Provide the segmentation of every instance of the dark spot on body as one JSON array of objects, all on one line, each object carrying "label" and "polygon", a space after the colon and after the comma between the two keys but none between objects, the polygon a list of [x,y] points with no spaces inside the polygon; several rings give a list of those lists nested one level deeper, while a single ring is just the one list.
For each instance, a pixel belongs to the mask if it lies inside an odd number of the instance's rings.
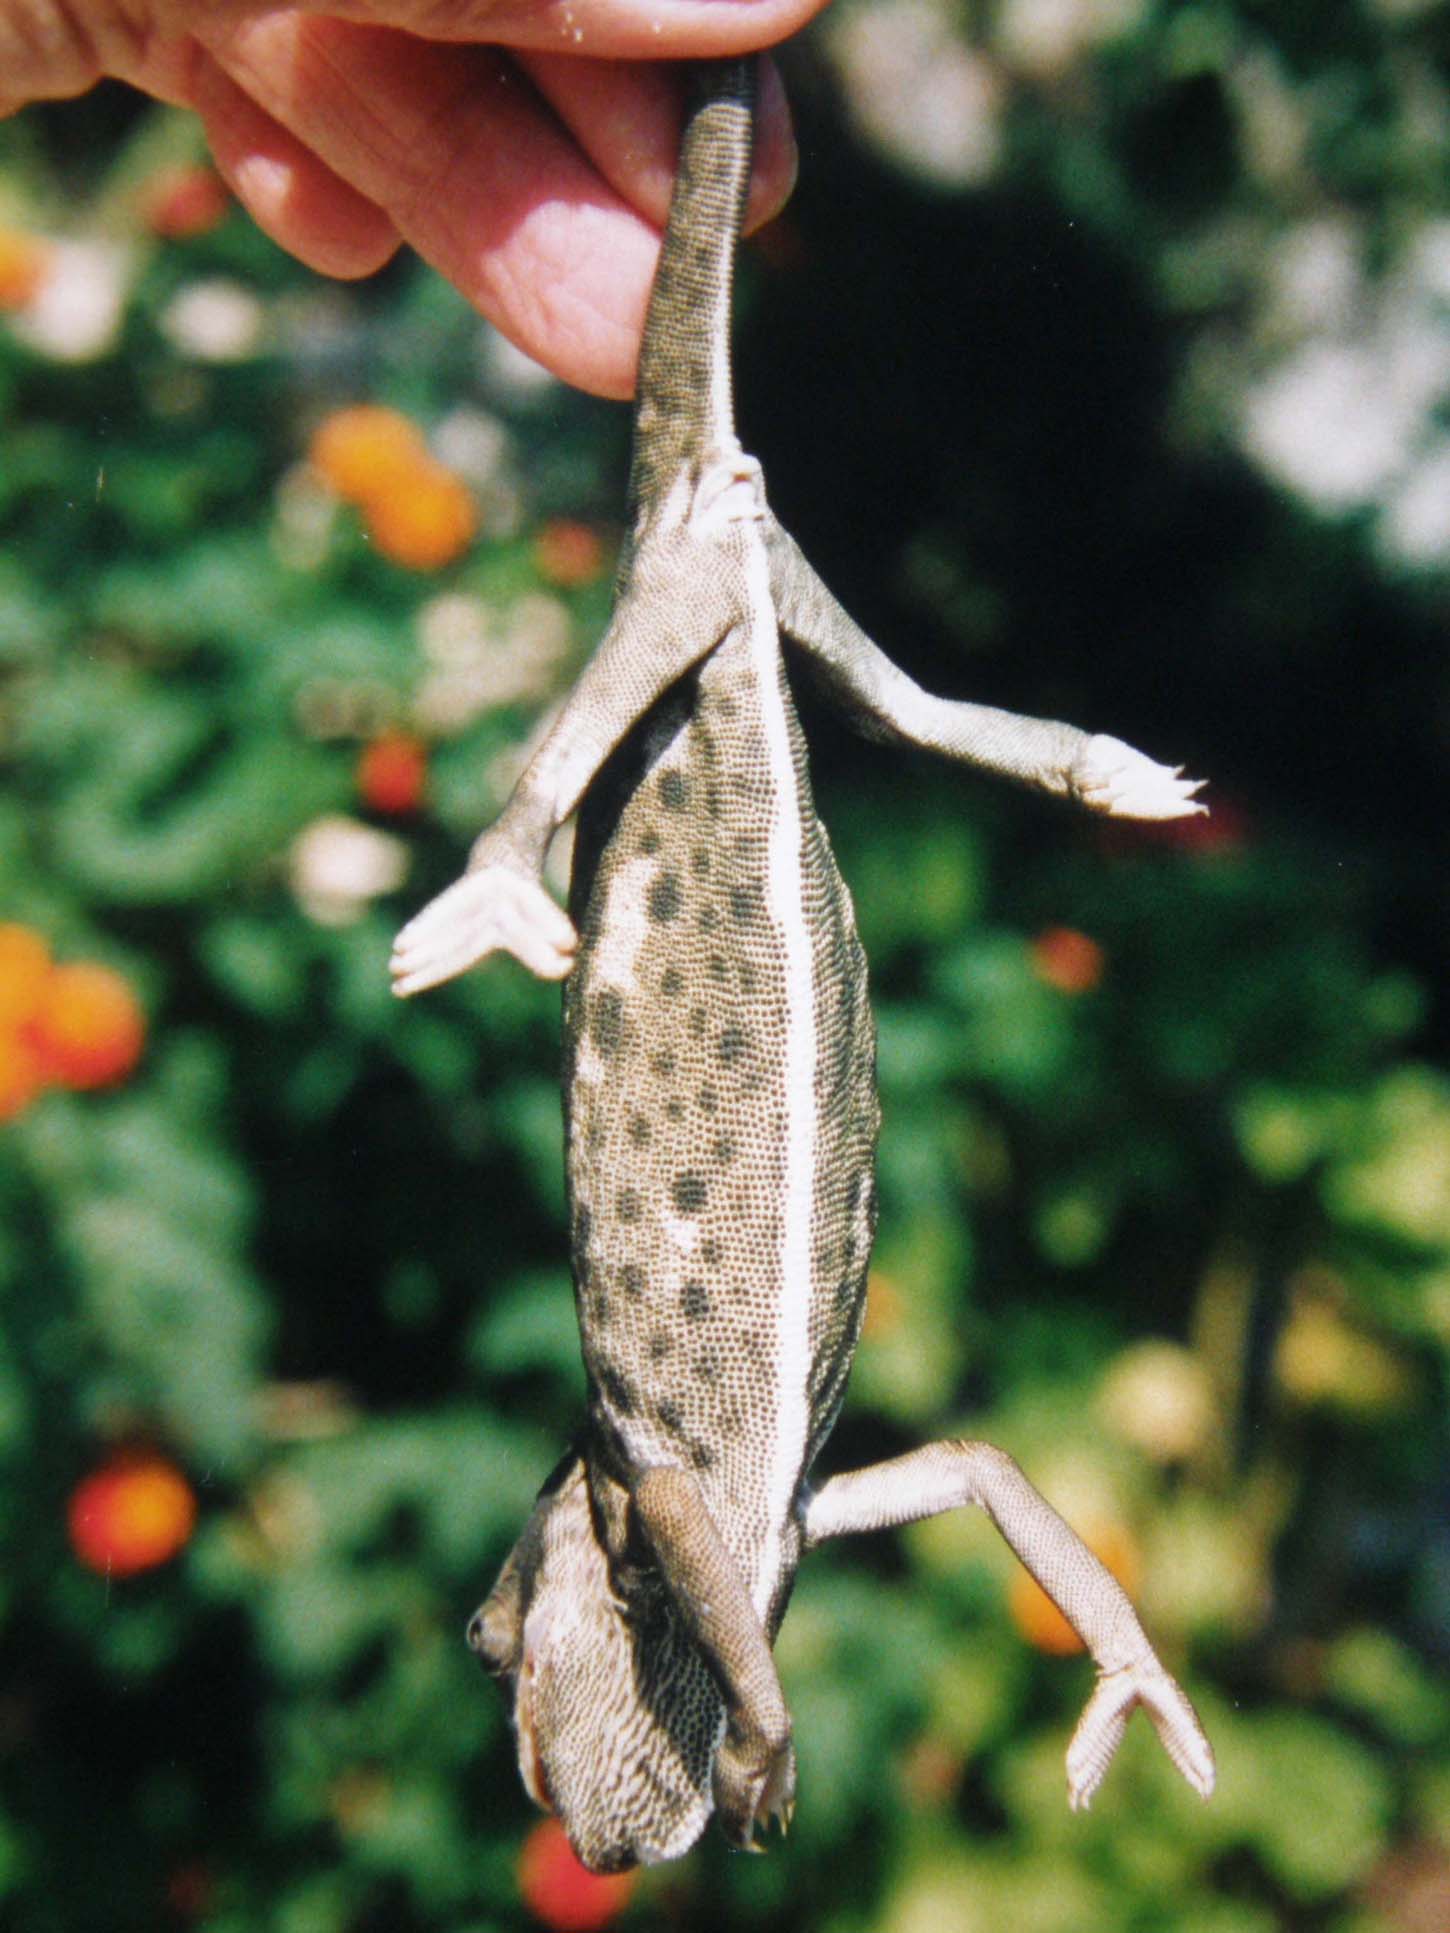
[{"label": "dark spot on body", "polygon": [[691,854],[691,864],[693,872],[698,876],[705,876],[710,872],[711,856],[708,850],[704,848],[696,848]]},{"label": "dark spot on body", "polygon": [[721,922],[718,908],[712,904],[707,904],[700,912],[698,923],[699,929],[704,932],[712,932],[716,930]]},{"label": "dark spot on body", "polygon": [[647,898],[647,908],[650,919],[659,924],[669,923],[678,917],[682,906],[682,897],[679,879],[675,873],[671,872],[663,875],[651,885]]},{"label": "dark spot on body", "polygon": [[708,1086],[703,1086],[699,1091],[697,1099],[700,1110],[707,1115],[712,1115],[718,1111],[718,1097],[714,1089]]},{"label": "dark spot on body", "polygon": [[619,1278],[622,1291],[631,1301],[637,1301],[642,1296],[644,1289],[644,1271],[638,1264],[628,1263],[621,1268]]},{"label": "dark spot on body", "polygon": [[705,788],[705,803],[708,816],[712,818],[719,818],[721,810],[721,800],[718,786],[712,783]]},{"label": "dark spot on body", "polygon": [[683,1119],[685,1111],[684,1104],[676,1097],[672,1097],[664,1103],[664,1111],[666,1118],[672,1122],[677,1122]]},{"label": "dark spot on body", "polygon": [[714,1455],[707,1445],[697,1441],[691,1447],[690,1452],[691,1462],[696,1469],[704,1470],[713,1466],[715,1460]]},{"label": "dark spot on body", "polygon": [[658,788],[661,803],[671,811],[683,810],[688,800],[689,786],[684,774],[675,769],[667,769],[660,773]]},{"label": "dark spot on body", "polygon": [[661,1425],[672,1432],[678,1433],[681,1429],[682,1419],[678,1405],[666,1399],[657,1405],[656,1414]]},{"label": "dark spot on body", "polygon": [[708,1239],[701,1244],[701,1259],[708,1266],[715,1266],[720,1261],[720,1246],[718,1242],[712,1239]]},{"label": "dark spot on body", "polygon": [[708,1015],[705,1008],[697,1006],[691,1010],[688,1022],[689,1031],[692,1038],[697,1039],[703,1038],[707,1030],[708,1024]]},{"label": "dark spot on body", "polygon": [[760,896],[754,889],[735,887],[730,890],[730,909],[734,919],[743,924],[753,921],[758,915],[760,908]]},{"label": "dark spot on body", "polygon": [[722,1029],[717,1042],[717,1057],[723,1065],[732,1066],[739,1062],[749,1050],[749,1038],[741,1027],[731,1024]]},{"label": "dark spot on body", "polygon": [[612,1365],[604,1365],[599,1372],[599,1383],[606,1396],[615,1409],[622,1415],[633,1415],[636,1405],[634,1393],[629,1381]]},{"label": "dark spot on body", "polygon": [[576,1253],[588,1246],[592,1230],[592,1215],[589,1208],[580,1206],[577,1211],[574,1219],[573,1246]]},{"label": "dark spot on body", "polygon": [[664,1329],[657,1329],[650,1337],[648,1348],[649,1359],[653,1362],[660,1362],[669,1356],[673,1348],[673,1338]]},{"label": "dark spot on body", "polygon": [[670,966],[665,969],[660,982],[661,992],[668,997],[676,997],[684,987],[684,978],[678,967]]},{"label": "dark spot on body", "polygon": [[639,1192],[633,1188],[626,1188],[621,1190],[617,1198],[616,1211],[619,1221],[628,1224],[633,1224],[639,1221],[642,1211],[642,1204]]},{"label": "dark spot on body", "polygon": [[658,831],[652,827],[646,827],[638,840],[638,851],[647,856],[652,856],[660,850],[661,841]]},{"label": "dark spot on body", "polygon": [[718,984],[723,984],[728,978],[729,969],[727,959],[721,954],[712,952],[707,961],[707,971],[711,979]]},{"label": "dark spot on body", "polygon": [[607,1326],[609,1319],[609,1299],[603,1290],[594,1292],[589,1301],[590,1317],[595,1326],[602,1329]]},{"label": "dark spot on body", "polygon": [[749,996],[755,992],[757,981],[757,977],[755,969],[749,962],[743,961],[739,963],[738,974],[739,986],[742,994]]},{"label": "dark spot on body", "polygon": [[719,1381],[721,1370],[721,1363],[719,1355],[712,1351],[707,1351],[694,1358],[691,1364],[692,1374],[706,1384],[712,1386]]},{"label": "dark spot on body", "polygon": [[697,1213],[704,1207],[708,1197],[708,1189],[704,1177],[693,1171],[685,1171],[677,1176],[672,1185],[672,1197],[675,1207],[683,1214]]},{"label": "dark spot on body", "polygon": [[638,1149],[648,1146],[652,1138],[653,1131],[650,1122],[643,1116],[636,1113],[630,1117],[627,1131],[630,1142]]},{"label": "dark spot on body", "polygon": [[676,1070],[676,1057],[672,1050],[664,1049],[652,1055],[650,1065],[653,1072],[665,1078],[672,1077]]},{"label": "dark spot on body", "polygon": [[682,1293],[682,1304],[684,1315],[692,1321],[704,1320],[710,1313],[710,1300],[708,1292],[702,1282],[691,1280],[684,1285]]},{"label": "dark spot on body", "polygon": [[737,1151],[736,1143],[731,1136],[721,1135],[716,1137],[712,1145],[712,1153],[715,1160],[722,1167],[727,1166],[734,1161]]},{"label": "dark spot on body", "polygon": [[624,1011],[623,1000],[617,991],[606,989],[597,995],[593,1003],[590,1021],[591,1036],[602,1053],[608,1056],[616,1053],[622,1044],[624,1032]]}]

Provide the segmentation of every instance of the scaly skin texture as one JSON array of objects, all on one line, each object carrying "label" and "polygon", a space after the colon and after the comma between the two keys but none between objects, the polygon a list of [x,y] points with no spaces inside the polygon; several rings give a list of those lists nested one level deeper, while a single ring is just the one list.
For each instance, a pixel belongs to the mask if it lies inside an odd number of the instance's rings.
[{"label": "scaly skin texture", "polygon": [[[589,1395],[587,1419],[470,1630],[470,1643],[511,1694],[521,1773],[533,1797],[557,1809],[582,1860],[600,1871],[675,1857],[693,1843],[713,1810],[738,1845],[794,1805],[790,1717],[770,1652],[802,1551],[828,1537],[977,1504],[1084,1637],[1101,1677],[1067,1752],[1070,1801],[1088,1803],[1137,1704],[1144,1706],[1183,1775],[1206,1797],[1214,1759],[1187,1699],[1161,1665],[1119,1586],[1002,1452],[982,1443],[945,1443],[812,1487],[811,1468],[836,1418],[860,1325],[874,1219],[875,1043],[852,907],[815,811],[781,643],[868,735],[927,748],[1105,813],[1160,818],[1198,810],[1193,785],[1114,739],[931,696],[914,685],[850,621],[770,514],[758,466],[738,448],[731,417],[728,327],[732,258],[749,170],[752,72],[746,63],[709,64],[689,120],[641,364],[627,550],[611,627],[499,820],[476,844],[467,873],[400,934],[393,967],[400,993],[420,992],[504,946],[537,972],[564,980],[564,1083],[573,1268]],[[544,892],[540,871],[553,831],[580,810],[569,918]]]}]

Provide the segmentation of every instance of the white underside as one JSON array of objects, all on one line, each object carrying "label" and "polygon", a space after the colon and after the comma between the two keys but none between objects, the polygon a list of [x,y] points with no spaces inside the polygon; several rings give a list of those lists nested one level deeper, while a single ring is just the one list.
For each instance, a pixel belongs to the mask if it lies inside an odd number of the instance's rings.
[{"label": "white underside", "polygon": [[768,836],[766,907],[782,945],[786,1012],[783,1064],[786,1144],[784,1207],[777,1275],[780,1285],[773,1359],[776,1378],[776,1422],[766,1470],[767,1534],[752,1588],[756,1611],[764,1620],[782,1568],[781,1534],[791,1514],[808,1435],[809,1316],[817,1117],[815,1091],[816,1035],[813,949],[805,921],[800,789],[779,682],[779,644],[764,543],[752,543],[748,574],[752,619],[749,642],[761,704],[763,729],[776,804]]}]

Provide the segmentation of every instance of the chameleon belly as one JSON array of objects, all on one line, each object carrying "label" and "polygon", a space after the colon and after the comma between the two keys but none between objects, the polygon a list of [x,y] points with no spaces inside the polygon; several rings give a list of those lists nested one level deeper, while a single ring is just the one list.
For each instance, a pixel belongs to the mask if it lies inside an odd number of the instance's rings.
[{"label": "chameleon belly", "polygon": [[597,1449],[621,1474],[672,1462],[690,1467],[768,1625],[778,1617],[799,1550],[795,1506],[801,1479],[835,1419],[858,1332],[874,1215],[873,1159],[878,1117],[865,969],[849,899],[812,803],[803,745],[769,613],[734,632],[646,718],[593,790],[581,822],[572,907],[581,941],[565,1004],[568,1165],[579,1315]]}]

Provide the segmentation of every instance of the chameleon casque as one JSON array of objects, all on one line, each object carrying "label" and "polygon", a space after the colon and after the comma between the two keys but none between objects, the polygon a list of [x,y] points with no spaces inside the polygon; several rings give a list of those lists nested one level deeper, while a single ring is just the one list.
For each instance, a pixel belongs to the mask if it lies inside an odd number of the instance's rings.
[{"label": "chameleon casque", "polygon": [[[754,62],[699,62],[639,367],[626,541],[611,624],[499,817],[474,846],[466,873],[402,930],[392,964],[398,993],[423,991],[504,948],[542,977],[565,979],[563,1080],[574,1281],[588,1389],[587,1419],[468,1631],[471,1645],[510,1695],[522,1779],[534,1800],[557,1811],[581,1860],[598,1871],[675,1858],[696,1840],[713,1810],[735,1844],[794,1807],[791,1720],[770,1650],[803,1552],[829,1538],[978,1504],[1081,1634],[1099,1678],[1066,1754],[1070,1802],[1088,1802],[1139,1704],[1187,1781],[1206,1797],[1214,1759],[1189,1701],[1157,1658],[1123,1590],[1003,1453],[982,1442],[949,1441],[817,1484],[812,1466],[836,1419],[861,1322],[875,1214],[874,1153],[879,1117],[866,972],[849,897],[816,814],[781,645],[868,736],[931,750],[1110,814],[1163,819],[1198,810],[1195,785],[1114,739],[926,694],[882,655],[837,604],[767,508],[760,470],[734,437],[728,343],[733,260],[751,166]],[[568,918],[543,888],[542,866],[554,832],[579,810]]]}]

